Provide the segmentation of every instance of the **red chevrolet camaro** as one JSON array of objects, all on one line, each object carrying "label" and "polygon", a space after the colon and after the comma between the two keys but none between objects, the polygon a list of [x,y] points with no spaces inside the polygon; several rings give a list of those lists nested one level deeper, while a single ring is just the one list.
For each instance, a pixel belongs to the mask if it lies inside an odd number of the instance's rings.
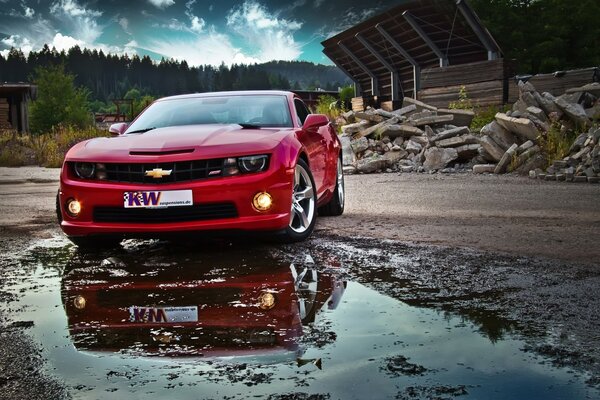
[{"label": "red chevrolet camaro", "polygon": [[305,104],[294,93],[277,91],[254,91],[250,92],[221,92],[175,96],[156,100],[130,124],[114,124],[110,130],[117,137],[92,139],[76,144],[66,155],[61,174],[60,188],[57,198],[57,211],[62,229],[73,242],[81,246],[116,241],[126,237],[153,236],[175,232],[230,230],[278,232],[287,241],[305,240],[314,228],[317,212],[321,215],[341,215],[344,209],[344,183],[341,160],[341,146],[335,131],[326,116],[310,113]]}]

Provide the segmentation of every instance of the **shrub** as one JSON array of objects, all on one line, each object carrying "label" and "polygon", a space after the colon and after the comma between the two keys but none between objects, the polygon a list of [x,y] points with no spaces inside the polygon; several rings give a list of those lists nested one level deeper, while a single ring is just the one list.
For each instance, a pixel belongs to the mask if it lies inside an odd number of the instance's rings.
[{"label": "shrub", "polygon": [[323,95],[319,97],[319,98],[315,108],[317,114],[324,114],[328,116],[331,121],[335,121],[336,118],[341,115],[344,110],[338,105],[338,101],[331,95]]},{"label": "shrub", "polygon": [[45,134],[37,135],[14,135],[11,133],[2,133],[0,136],[0,143],[2,150],[0,153],[0,166],[18,166],[35,164],[46,167],[61,167],[66,153],[72,146],[81,141],[95,137],[108,136],[108,132],[92,127],[81,129],[71,127],[57,126]]},{"label": "shrub", "polygon": [[551,126],[547,133],[539,136],[537,141],[545,157],[548,166],[556,160],[559,160],[565,157],[569,154],[569,150],[577,136],[580,132],[569,130],[561,131],[561,124],[557,122],[551,123]]}]

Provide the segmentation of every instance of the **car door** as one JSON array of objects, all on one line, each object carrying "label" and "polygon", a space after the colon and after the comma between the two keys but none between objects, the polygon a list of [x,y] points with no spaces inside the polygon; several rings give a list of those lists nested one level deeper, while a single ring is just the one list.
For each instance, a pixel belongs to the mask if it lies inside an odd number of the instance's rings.
[{"label": "car door", "polygon": [[[325,138],[318,130],[307,131],[303,129],[299,139],[303,144],[308,152],[309,164],[317,189],[317,193],[318,197],[322,194],[325,189],[324,181],[325,179],[325,172],[327,157],[327,150]],[[294,103],[299,123],[302,126],[310,112],[304,103],[299,99],[294,99]]]}]

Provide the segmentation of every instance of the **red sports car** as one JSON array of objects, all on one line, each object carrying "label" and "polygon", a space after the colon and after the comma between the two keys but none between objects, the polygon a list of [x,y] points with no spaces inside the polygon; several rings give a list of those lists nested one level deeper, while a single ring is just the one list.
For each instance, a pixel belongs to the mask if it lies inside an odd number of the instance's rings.
[{"label": "red sports car", "polygon": [[93,139],[79,143],[68,151],[63,165],[57,203],[57,212],[62,230],[77,245],[94,245],[104,241],[116,241],[125,237],[152,236],[173,232],[218,230],[269,231],[281,233],[288,242],[305,240],[314,228],[317,211],[321,215],[341,215],[344,209],[344,183],[341,160],[341,146],[335,131],[325,115],[311,114],[305,104],[294,93],[277,91],[250,91],[195,94],[169,97],[155,101],[130,124],[114,124],[109,130],[117,137]]}]

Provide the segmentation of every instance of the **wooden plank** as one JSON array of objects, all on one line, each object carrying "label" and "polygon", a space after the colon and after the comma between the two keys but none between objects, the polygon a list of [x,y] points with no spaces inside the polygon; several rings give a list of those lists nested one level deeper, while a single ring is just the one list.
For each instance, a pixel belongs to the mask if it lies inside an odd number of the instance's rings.
[{"label": "wooden plank", "polygon": [[505,65],[504,59],[498,59],[496,60],[486,61],[435,68],[423,69],[421,72],[421,88],[426,89],[435,87],[456,86],[488,81],[495,80],[501,80],[506,77],[505,73],[507,69]]},{"label": "wooden plank", "polygon": [[[503,80],[495,80],[497,81],[483,82],[464,85],[469,99],[474,106],[479,106],[502,105],[504,95]],[[451,86],[426,89],[419,91],[418,96],[419,100],[432,106],[447,108],[450,103],[458,100],[462,84],[459,86]]]}]

